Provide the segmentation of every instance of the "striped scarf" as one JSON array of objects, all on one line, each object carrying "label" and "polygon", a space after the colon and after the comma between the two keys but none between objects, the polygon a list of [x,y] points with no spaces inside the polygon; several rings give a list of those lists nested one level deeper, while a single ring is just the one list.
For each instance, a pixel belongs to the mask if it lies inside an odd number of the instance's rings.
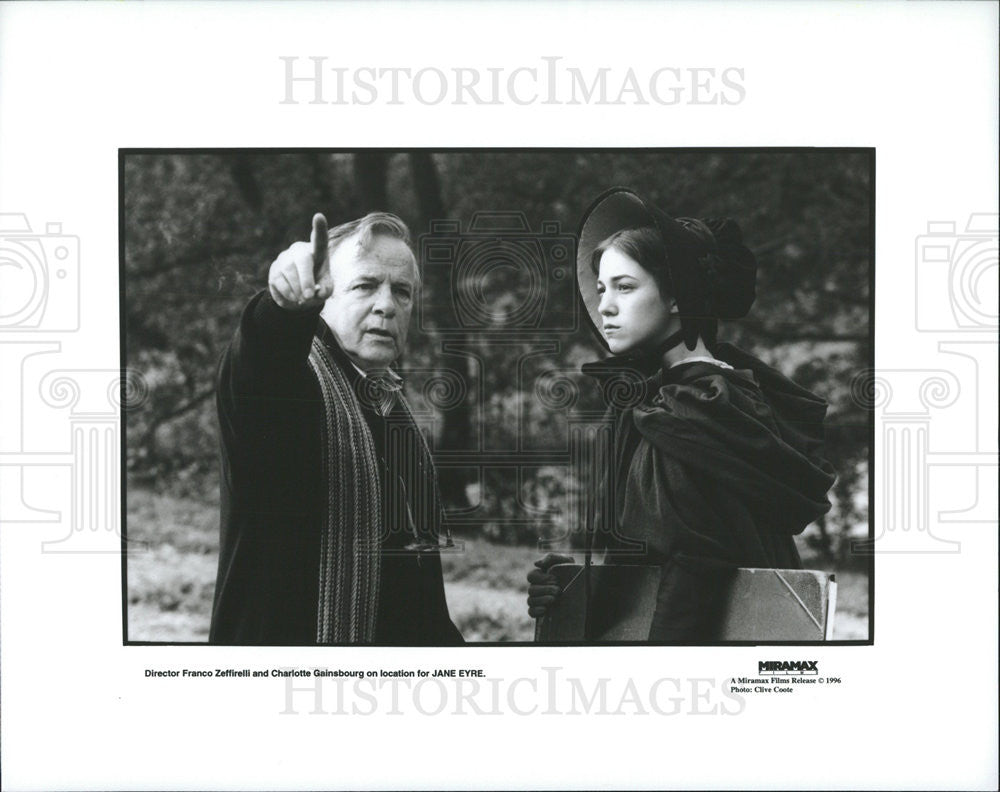
[{"label": "striped scarf", "polygon": [[314,338],[308,361],[319,382],[324,408],[322,447],[324,479],[327,483],[325,514],[321,531],[317,639],[318,644],[370,643],[374,640],[380,581],[380,537],[382,526],[381,490],[375,445],[351,384],[326,347],[318,338]]}]

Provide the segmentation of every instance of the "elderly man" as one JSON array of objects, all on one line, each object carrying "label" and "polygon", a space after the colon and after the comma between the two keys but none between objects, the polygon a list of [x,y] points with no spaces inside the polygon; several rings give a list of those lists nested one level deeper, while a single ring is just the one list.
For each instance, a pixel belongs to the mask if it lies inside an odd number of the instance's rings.
[{"label": "elderly man", "polygon": [[448,615],[438,545],[441,510],[432,459],[401,392],[401,380],[389,367],[403,350],[420,276],[405,224],[392,214],[374,213],[328,231],[323,214],[314,216],[311,241],[293,243],[270,266],[267,291],[259,292],[246,307],[218,372],[217,399],[222,445],[221,546],[210,641],[224,644],[453,644],[463,640]]}]

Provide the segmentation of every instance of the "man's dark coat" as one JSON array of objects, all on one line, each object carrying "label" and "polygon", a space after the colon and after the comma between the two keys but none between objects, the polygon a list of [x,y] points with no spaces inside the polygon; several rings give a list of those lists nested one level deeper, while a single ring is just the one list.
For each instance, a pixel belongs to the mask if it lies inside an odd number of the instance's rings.
[{"label": "man's dark coat", "polygon": [[[221,434],[221,546],[210,637],[212,643],[286,645],[317,643],[320,541],[327,487],[322,475],[323,405],[317,380],[307,363],[313,337],[319,335],[352,385],[362,376],[339,347],[317,311],[291,312],[279,308],[265,291],[258,293],[245,308],[237,331],[220,364],[217,380],[217,403]],[[387,425],[401,421],[415,429],[407,412],[399,403],[386,419],[364,403],[361,409],[375,442],[385,499],[379,601],[374,642],[389,645],[454,644],[463,640],[448,615],[438,551],[404,551],[405,546],[436,541],[440,513],[409,521],[402,506],[394,512],[386,503],[409,504],[414,514],[413,494],[431,488],[433,472],[399,462],[396,454],[386,454]]]}]

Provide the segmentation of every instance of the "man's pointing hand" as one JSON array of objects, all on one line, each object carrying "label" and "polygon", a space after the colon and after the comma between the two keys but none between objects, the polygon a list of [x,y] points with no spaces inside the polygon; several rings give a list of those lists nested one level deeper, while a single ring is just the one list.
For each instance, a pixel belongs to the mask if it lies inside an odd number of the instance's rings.
[{"label": "man's pointing hand", "polygon": [[310,242],[295,242],[275,259],[269,270],[268,284],[271,297],[281,307],[287,310],[308,310],[320,307],[332,293],[332,283],[329,270],[328,227],[324,214],[318,213],[313,216]]}]

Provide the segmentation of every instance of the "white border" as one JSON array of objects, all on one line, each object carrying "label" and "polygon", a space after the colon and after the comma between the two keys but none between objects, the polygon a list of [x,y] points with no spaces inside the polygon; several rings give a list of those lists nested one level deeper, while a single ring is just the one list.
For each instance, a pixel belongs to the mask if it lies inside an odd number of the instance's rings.
[{"label": "white border", "polygon": [[[997,211],[997,5],[990,3],[543,3],[441,3],[300,3],[3,3],[0,16],[0,211],[25,213],[37,231],[48,220],[80,239],[80,331],[29,337],[61,343],[59,368],[113,370],[118,367],[117,151],[120,147],[357,146],[874,146],[877,150],[877,362],[892,371],[946,370],[967,384],[976,371],[938,346],[970,335],[915,328],[915,250],[929,220],[965,221],[972,213]],[[890,554],[878,559],[876,646],[809,651],[846,681],[839,690],[751,701],[739,717],[653,716],[563,717],[529,716],[280,716],[282,695],[276,687],[233,683],[179,686],[142,678],[143,667],[245,666],[245,650],[121,647],[119,559],[103,555],[41,555],[38,528],[6,517],[0,540],[2,586],[3,764],[5,788],[434,788],[535,787],[995,788],[997,784],[997,563],[995,478],[986,477],[977,514],[993,514],[991,523],[953,522],[947,538],[962,541],[960,554]],[[554,54],[590,68],[739,67],[745,71],[746,100],[731,106],[281,106],[281,55],[325,55],[345,65],[514,67]],[[588,680],[628,673],[645,686],[663,676],[723,678],[754,666],[761,653],[752,649],[531,650],[463,649],[461,662],[507,678],[538,677],[548,665]],[[935,452],[996,452],[995,369],[982,371],[978,409],[932,413]],[[328,664],[448,666],[456,659],[445,650],[351,650],[322,655]],[[930,509],[958,509],[976,497],[957,465],[930,495]],[[316,652],[272,649],[255,653],[259,666],[312,663]],[[25,433],[44,446],[47,428],[26,415]],[[65,487],[64,471],[53,470],[52,487]]]}]

